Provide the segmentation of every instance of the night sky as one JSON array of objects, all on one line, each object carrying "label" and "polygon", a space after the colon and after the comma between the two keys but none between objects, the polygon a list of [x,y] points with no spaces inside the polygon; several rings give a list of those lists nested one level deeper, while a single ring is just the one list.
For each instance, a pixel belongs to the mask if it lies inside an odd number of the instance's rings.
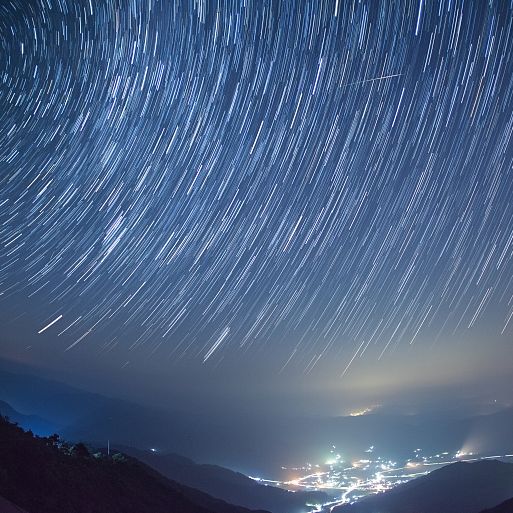
[{"label": "night sky", "polygon": [[461,394],[512,392],[513,342],[513,4],[505,0],[325,1],[0,0],[0,357],[92,389],[162,404],[180,399],[212,404],[279,403],[339,413],[345,400],[360,394],[369,402],[411,390],[429,391],[449,386]]}]

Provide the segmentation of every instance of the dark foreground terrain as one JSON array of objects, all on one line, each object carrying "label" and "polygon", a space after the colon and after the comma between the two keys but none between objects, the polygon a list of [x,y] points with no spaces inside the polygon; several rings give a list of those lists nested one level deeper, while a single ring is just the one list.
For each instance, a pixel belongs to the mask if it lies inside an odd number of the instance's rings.
[{"label": "dark foreground terrain", "polygon": [[9,422],[7,418],[0,416],[0,496],[30,513],[161,513],[173,511],[188,513],[251,513],[248,509],[231,505],[192,488],[186,487],[168,479],[135,459],[119,453],[108,455],[100,453],[92,454],[84,444],[69,445],[60,441],[58,436],[38,437]]}]

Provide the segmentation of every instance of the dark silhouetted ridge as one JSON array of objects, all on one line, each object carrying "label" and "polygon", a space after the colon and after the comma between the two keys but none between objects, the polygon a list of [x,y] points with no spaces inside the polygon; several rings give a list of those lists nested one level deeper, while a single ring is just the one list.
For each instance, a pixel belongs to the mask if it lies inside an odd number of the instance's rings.
[{"label": "dark silhouetted ridge", "polygon": [[154,470],[133,458],[119,453],[109,456],[99,453],[93,454],[82,442],[73,446],[62,443],[57,435],[42,438],[35,436],[0,416],[0,496],[31,513],[158,513],[162,512],[205,513],[249,513],[248,509],[235,506],[213,498],[202,492],[179,484],[164,477]]},{"label": "dark silhouetted ridge", "polygon": [[384,493],[366,498],[351,505],[345,505],[335,509],[336,513],[395,513],[478,513],[483,509],[492,507],[511,497],[513,489],[513,464],[494,460],[483,460],[475,462],[457,462],[410,481]]},{"label": "dark silhouetted ridge", "polygon": [[494,507],[487,509],[481,511],[480,513],[513,513],[513,496],[512,498],[505,501]]}]

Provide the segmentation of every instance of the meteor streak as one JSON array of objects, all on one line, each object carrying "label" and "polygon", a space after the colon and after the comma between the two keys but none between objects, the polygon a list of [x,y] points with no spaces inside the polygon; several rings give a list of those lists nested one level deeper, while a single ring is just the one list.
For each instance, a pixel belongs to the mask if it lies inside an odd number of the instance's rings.
[{"label": "meteor streak", "polygon": [[46,326],[37,333],[40,334],[50,327],[64,316],[60,315],[59,316]]},{"label": "meteor streak", "polygon": [[346,87],[354,85],[360,85],[369,82],[378,81],[396,77],[403,76],[406,74],[392,74],[390,75],[382,76],[369,79],[365,79],[365,80],[341,85],[341,87]]}]

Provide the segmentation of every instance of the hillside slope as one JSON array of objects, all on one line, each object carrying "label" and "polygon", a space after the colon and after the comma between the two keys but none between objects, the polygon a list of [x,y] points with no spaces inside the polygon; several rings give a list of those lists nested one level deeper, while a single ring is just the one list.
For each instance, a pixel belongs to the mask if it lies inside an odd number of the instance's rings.
[{"label": "hillside slope", "polygon": [[92,455],[83,443],[69,446],[60,442],[57,436],[40,438],[9,422],[5,417],[0,417],[0,496],[31,513],[156,513],[174,511],[189,513],[251,513],[248,509],[231,505],[199,491],[176,483],[162,476],[152,469],[132,458],[119,454],[108,456],[99,453]]},{"label": "hillside slope", "polygon": [[511,497],[513,489],[513,464],[494,460],[482,460],[474,462],[461,462],[453,463],[426,475],[400,485],[384,493],[372,496],[350,505],[344,505],[334,509],[335,513],[373,513],[377,511],[384,513],[478,513],[483,509],[492,507]]},{"label": "hillside slope", "polygon": [[480,512],[481,513],[513,513],[513,496],[512,498],[507,500],[492,508],[487,509]]},{"label": "hillside slope", "polygon": [[331,499],[326,493],[319,491],[306,491],[292,492],[272,486],[265,486],[242,474],[216,465],[206,464],[197,464],[190,459],[176,454],[161,455],[150,451],[143,451],[126,447],[118,447],[122,452],[129,454],[152,467],[165,476],[187,486],[192,486],[212,496],[230,503],[253,509],[268,509],[276,513],[298,513],[311,510],[306,504],[322,504],[327,502]]}]

